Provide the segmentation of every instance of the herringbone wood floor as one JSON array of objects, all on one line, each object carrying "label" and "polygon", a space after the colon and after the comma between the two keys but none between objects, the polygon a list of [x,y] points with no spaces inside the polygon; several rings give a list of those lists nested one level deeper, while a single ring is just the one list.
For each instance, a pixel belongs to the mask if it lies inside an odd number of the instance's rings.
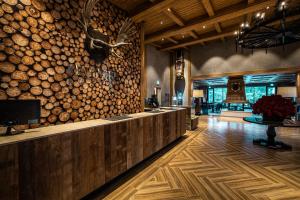
[{"label": "herringbone wood floor", "polygon": [[185,140],[178,144],[165,154],[110,193],[103,199],[117,199],[152,200],[207,199],[278,199],[300,199],[300,130],[296,129],[278,128],[279,138],[284,141],[294,146],[293,151],[288,151],[282,152],[255,146],[251,143],[254,137],[264,136],[266,127],[253,124],[243,123],[242,121],[230,118],[210,118],[201,118],[199,128],[195,131],[188,132]]}]

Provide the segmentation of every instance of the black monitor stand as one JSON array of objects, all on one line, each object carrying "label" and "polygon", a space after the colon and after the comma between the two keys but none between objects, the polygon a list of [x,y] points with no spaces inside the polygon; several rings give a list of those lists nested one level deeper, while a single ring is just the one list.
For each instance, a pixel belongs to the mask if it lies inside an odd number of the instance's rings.
[{"label": "black monitor stand", "polygon": [[6,122],[5,125],[7,128],[5,134],[2,134],[2,136],[8,136],[20,134],[25,132],[24,131],[16,130],[12,127],[16,124],[12,121],[8,121],[10,122]]}]

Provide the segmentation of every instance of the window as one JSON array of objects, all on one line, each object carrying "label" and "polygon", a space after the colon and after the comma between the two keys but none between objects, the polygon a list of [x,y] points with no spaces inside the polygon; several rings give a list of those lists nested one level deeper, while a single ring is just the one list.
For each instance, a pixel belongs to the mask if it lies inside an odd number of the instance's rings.
[{"label": "window", "polygon": [[267,92],[266,86],[259,86],[251,87],[247,86],[245,90],[246,94],[246,98],[250,103],[254,103],[263,96],[264,96],[268,93]]},{"label": "window", "polygon": [[218,103],[222,103],[225,99],[226,101],[227,88],[214,88],[214,102]]},{"label": "window", "polygon": [[269,96],[277,94],[276,93],[276,88],[272,86],[273,87],[267,87],[267,95]]},{"label": "window", "polygon": [[213,98],[214,93],[214,89],[208,89],[208,103],[213,103],[214,101],[214,96]]}]

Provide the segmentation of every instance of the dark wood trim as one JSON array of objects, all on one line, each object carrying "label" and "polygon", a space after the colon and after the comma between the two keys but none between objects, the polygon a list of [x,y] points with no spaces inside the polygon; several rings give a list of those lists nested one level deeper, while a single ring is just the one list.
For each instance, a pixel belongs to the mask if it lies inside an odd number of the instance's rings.
[{"label": "dark wood trim", "polygon": [[297,94],[297,102],[300,103],[300,74],[298,71],[296,80]]},{"label": "dark wood trim", "polygon": [[174,73],[175,69],[174,62],[174,53],[169,53],[170,57],[170,105],[172,105],[172,98],[174,94]]},{"label": "dark wood trim", "polygon": [[191,86],[192,88],[191,72],[191,56],[190,51],[186,51],[188,54],[187,58],[188,57],[187,75],[187,79],[188,89],[187,93],[188,99],[188,104],[190,107],[191,103],[191,99],[192,93]]},{"label": "dark wood trim", "polygon": [[236,72],[224,73],[216,74],[218,73],[212,74],[206,74],[194,76],[192,77],[192,81],[197,80],[202,80],[212,78],[216,78],[230,76],[240,76],[252,74],[263,74],[282,73],[296,73],[300,72],[300,66],[298,67],[286,67],[270,69],[255,70],[249,71]]},{"label": "dark wood trim", "polygon": [[141,41],[140,48],[141,48],[140,52],[141,50],[141,111],[144,111],[145,103],[145,101],[144,100],[147,95],[147,77],[146,60],[146,56],[144,40],[145,38],[145,25],[143,21],[140,25],[141,27],[140,35]]}]

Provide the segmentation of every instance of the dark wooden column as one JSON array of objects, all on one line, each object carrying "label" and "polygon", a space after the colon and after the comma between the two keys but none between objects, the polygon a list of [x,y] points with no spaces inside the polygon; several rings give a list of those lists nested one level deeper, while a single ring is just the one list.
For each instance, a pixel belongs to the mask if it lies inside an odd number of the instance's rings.
[{"label": "dark wooden column", "polygon": [[298,72],[297,75],[296,83],[297,93],[297,102],[299,105],[300,101],[300,72]]}]

